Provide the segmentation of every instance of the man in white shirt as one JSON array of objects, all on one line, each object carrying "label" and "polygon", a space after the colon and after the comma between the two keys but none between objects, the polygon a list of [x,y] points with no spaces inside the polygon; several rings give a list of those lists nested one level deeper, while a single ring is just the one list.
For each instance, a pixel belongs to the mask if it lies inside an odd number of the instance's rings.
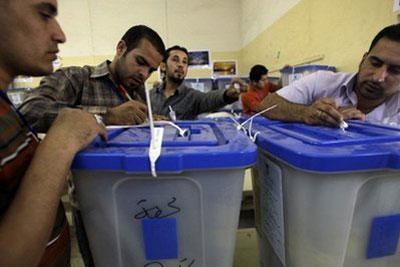
[{"label": "man in white shirt", "polygon": [[310,75],[266,97],[262,102],[259,108],[261,110],[278,103],[276,108],[264,114],[267,118],[288,121],[304,122],[308,124],[319,125],[340,126],[343,120],[354,119],[366,120],[374,122],[391,123],[396,124],[400,123],[400,24],[396,24],[387,27],[380,31],[372,41],[369,51],[363,55],[357,74],[343,73],[336,73],[321,71]]}]

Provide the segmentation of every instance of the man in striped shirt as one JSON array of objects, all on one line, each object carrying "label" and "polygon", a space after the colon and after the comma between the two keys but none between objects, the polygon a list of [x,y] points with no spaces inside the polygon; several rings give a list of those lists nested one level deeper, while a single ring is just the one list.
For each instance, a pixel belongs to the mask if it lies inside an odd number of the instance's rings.
[{"label": "man in striped shirt", "polygon": [[60,200],[74,155],[100,133],[105,139],[106,135],[104,127],[98,124],[93,115],[81,110],[65,109],[59,114],[44,141],[40,143],[22,116],[15,110],[4,91],[16,75],[46,75],[53,71],[52,61],[56,59],[59,43],[65,42],[65,36],[55,18],[57,14],[57,0],[0,0],[0,102],[0,266],[69,266],[69,234],[64,215],[60,207]]},{"label": "man in striped shirt", "polygon": [[105,61],[97,66],[89,66],[79,67],[73,66],[60,69],[48,76],[43,78],[39,86],[30,93],[19,108],[22,113],[32,125],[34,129],[40,132],[47,132],[61,108],[66,107],[73,107],[80,108],[94,114],[101,115],[105,124],[109,125],[122,124],[141,124],[147,119],[147,108],[145,102],[144,82],[148,79],[152,72],[157,69],[163,57],[165,46],[160,36],[152,29],[143,25],[138,25],[130,28],[122,37],[118,43],[113,61]]}]

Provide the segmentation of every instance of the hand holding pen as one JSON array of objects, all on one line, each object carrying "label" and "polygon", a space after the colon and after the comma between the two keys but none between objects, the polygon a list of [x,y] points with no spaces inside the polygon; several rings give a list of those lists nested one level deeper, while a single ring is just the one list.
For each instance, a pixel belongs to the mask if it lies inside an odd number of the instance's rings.
[{"label": "hand holding pen", "polygon": [[331,126],[340,127],[345,124],[343,124],[344,120],[343,116],[339,110],[337,105],[334,99],[326,97],[323,97],[314,102],[310,107],[308,114],[305,122],[309,124],[317,124]]},{"label": "hand holding pen", "polygon": [[118,88],[119,90],[124,96],[128,101],[133,101],[133,100],[123,85],[122,84],[118,86],[120,87]]},{"label": "hand holding pen", "polygon": [[124,87],[121,85],[118,90],[123,94],[127,101],[121,105],[108,109],[107,113],[103,116],[103,120],[106,125],[126,125],[141,124],[147,120],[147,106],[143,103],[137,100],[133,100]]}]

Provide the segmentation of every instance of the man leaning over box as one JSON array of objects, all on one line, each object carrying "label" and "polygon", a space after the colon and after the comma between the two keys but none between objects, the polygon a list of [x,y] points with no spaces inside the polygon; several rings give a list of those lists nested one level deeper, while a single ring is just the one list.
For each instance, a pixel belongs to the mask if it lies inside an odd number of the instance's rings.
[{"label": "man leaning over box", "polygon": [[[116,53],[112,62],[106,61],[97,66],[71,67],[63,68],[50,75],[43,78],[39,87],[33,90],[20,107],[21,112],[36,131],[41,132],[47,132],[62,107],[69,107],[85,110],[93,114],[102,115],[104,123],[108,125],[117,124],[139,124],[145,121],[147,117],[147,108],[145,104],[144,83],[153,71],[157,69],[164,55],[165,47],[161,37],[153,30],[147,26],[140,25],[131,27],[117,44]],[[80,211],[74,208],[73,213],[76,233],[80,250],[86,266],[94,266]]]},{"label": "man leaning over box", "polygon": [[300,80],[266,97],[258,108],[261,110],[275,104],[279,104],[276,108],[264,114],[267,118],[288,121],[301,122],[318,125],[340,126],[343,120],[357,119],[383,123],[400,124],[400,24],[385,27],[376,35],[371,44],[368,52],[364,54],[357,73],[335,73],[324,71],[320,71],[307,76]]},{"label": "man leaning over box", "polygon": [[57,116],[44,141],[39,144],[39,140],[22,115],[18,113],[4,91],[17,75],[31,75],[36,76],[47,75],[53,71],[52,61],[56,58],[59,43],[65,42],[65,36],[55,18],[57,14],[57,0],[0,0],[0,103],[0,266],[16,266],[65,267],[69,266],[70,252],[70,243],[68,225],[60,201],[72,160],[77,152],[91,142],[97,134],[105,135],[105,128],[97,123],[93,115],[81,110],[65,109]]},{"label": "man leaning over box", "polygon": [[116,52],[113,61],[105,61],[97,66],[71,67],[61,68],[54,73],[42,79],[40,85],[29,94],[19,108],[21,112],[38,132],[46,132],[61,108],[66,107],[80,108],[94,114],[102,115],[105,125],[138,124],[143,123],[147,118],[147,109],[145,103],[144,83],[153,71],[157,69],[164,55],[165,47],[161,38],[153,29],[143,25],[139,25],[130,28],[116,45]]}]

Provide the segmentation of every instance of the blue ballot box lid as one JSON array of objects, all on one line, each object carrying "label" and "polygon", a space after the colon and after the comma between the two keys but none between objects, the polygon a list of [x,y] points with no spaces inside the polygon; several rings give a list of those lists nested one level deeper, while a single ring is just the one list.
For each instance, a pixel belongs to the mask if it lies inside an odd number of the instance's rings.
[{"label": "blue ballot box lid", "polygon": [[[243,132],[238,131],[233,123],[226,121],[217,122],[209,121],[184,121],[176,123],[182,128],[188,130],[188,135],[180,136],[177,130],[170,126],[163,125],[164,131],[161,154],[156,163],[156,172],[180,172],[188,170],[232,168],[244,168],[255,163],[257,155],[257,148],[247,137]],[[148,126],[108,130],[109,141],[105,142],[98,138],[86,149],[76,155],[71,169],[88,170],[108,170],[144,173],[150,171],[150,163],[148,154],[151,134]]]},{"label": "blue ballot box lid", "polygon": [[299,123],[272,123],[267,120],[256,120],[252,128],[253,133],[260,132],[255,143],[263,150],[275,157],[293,166],[304,170],[326,172],[339,172],[369,170],[386,169],[400,169],[400,128],[377,124],[359,121],[350,121],[347,129],[343,131],[342,129],[319,126],[312,126]]}]

